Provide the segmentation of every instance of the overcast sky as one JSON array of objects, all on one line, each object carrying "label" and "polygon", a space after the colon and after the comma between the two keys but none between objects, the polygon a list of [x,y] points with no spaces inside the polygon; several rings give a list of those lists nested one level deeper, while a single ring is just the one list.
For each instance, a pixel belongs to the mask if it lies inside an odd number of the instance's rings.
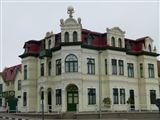
[{"label": "overcast sky", "polygon": [[0,53],[2,60],[0,66],[0,71],[6,67],[12,66],[21,63],[21,59],[18,56],[24,52],[23,46],[26,41],[34,39],[34,40],[38,40],[43,39],[47,31],[52,31],[55,33],[60,32],[60,24],[59,20],[62,18],[66,19],[68,16],[66,9],[70,5],[74,6],[75,12],[74,16],[76,19],[81,16],[83,28],[88,29],[99,32],[106,32],[106,28],[108,27],[110,28],[116,26],[120,27],[122,30],[126,31],[126,37],[129,38],[134,39],[146,36],[150,36],[155,42],[154,43],[157,47],[160,54],[160,42],[159,35],[160,37],[159,26],[160,28],[159,21],[159,6],[158,2],[152,2],[154,3],[148,2],[118,2],[114,3],[108,2],[85,2],[87,3],[80,2],[76,3],[70,2],[63,2],[59,3],[55,2],[45,3],[37,3],[29,2],[25,3],[11,2],[3,2],[2,6],[1,25],[1,41],[2,47]]}]

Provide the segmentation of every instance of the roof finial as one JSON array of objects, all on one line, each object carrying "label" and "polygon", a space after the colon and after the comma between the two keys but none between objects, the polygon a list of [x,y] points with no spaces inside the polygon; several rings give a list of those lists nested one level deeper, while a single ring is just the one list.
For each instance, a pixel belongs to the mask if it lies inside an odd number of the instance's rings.
[{"label": "roof finial", "polygon": [[68,13],[70,18],[74,17],[72,15],[74,12],[74,8],[72,6],[68,6],[67,10],[67,14]]}]

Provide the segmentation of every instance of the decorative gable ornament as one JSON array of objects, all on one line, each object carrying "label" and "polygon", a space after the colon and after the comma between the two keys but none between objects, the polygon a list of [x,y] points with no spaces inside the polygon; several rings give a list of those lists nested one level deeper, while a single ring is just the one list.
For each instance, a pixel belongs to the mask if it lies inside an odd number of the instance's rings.
[{"label": "decorative gable ornament", "polygon": [[125,31],[123,31],[118,27],[114,27],[110,29],[108,27],[107,29],[107,33],[116,34],[120,35],[124,35],[125,33]]}]

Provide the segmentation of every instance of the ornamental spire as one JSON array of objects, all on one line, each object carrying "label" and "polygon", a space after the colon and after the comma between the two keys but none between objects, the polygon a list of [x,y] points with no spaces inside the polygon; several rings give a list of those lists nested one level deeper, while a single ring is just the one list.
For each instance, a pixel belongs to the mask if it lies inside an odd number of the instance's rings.
[{"label": "ornamental spire", "polygon": [[70,18],[74,17],[73,16],[72,14],[74,13],[74,8],[71,6],[70,5],[67,9],[67,13],[68,13]]}]

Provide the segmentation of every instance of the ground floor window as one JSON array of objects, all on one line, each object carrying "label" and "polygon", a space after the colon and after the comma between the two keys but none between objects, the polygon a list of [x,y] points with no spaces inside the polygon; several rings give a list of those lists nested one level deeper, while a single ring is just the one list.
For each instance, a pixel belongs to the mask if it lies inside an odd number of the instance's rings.
[{"label": "ground floor window", "polygon": [[27,106],[27,92],[23,92],[23,106]]},{"label": "ground floor window", "polygon": [[94,88],[88,88],[88,104],[91,105],[96,104],[96,89]]},{"label": "ground floor window", "polygon": [[120,104],[125,104],[125,89],[120,89]]},{"label": "ground floor window", "polygon": [[156,90],[150,90],[150,102],[151,104],[155,104],[156,100]]},{"label": "ground floor window", "polygon": [[56,105],[61,105],[62,101],[62,93],[61,89],[56,89]]},{"label": "ground floor window", "polygon": [[118,93],[118,88],[113,88],[113,104],[119,104]]}]

